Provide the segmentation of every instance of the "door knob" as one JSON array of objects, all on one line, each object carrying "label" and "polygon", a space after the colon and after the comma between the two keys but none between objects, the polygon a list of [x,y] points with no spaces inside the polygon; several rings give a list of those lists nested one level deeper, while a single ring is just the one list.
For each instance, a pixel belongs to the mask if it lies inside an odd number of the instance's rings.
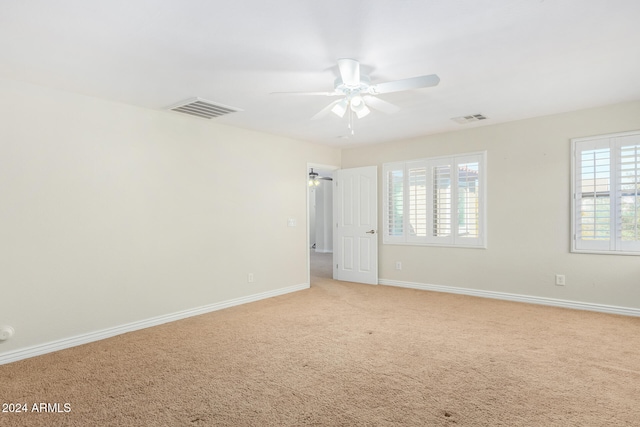
[{"label": "door knob", "polygon": [[375,230],[372,229],[372,230],[365,232],[368,234],[375,234]]}]

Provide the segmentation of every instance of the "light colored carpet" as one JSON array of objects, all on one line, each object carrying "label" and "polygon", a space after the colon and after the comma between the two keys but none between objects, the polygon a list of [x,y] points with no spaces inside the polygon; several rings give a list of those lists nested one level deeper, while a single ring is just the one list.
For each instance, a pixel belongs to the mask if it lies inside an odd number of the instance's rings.
[{"label": "light colored carpet", "polygon": [[640,319],[455,295],[333,281],[315,270],[311,289],[179,321],[0,367],[0,399],[5,403],[69,403],[71,413],[0,413],[0,426],[451,426],[638,426],[640,422]]}]

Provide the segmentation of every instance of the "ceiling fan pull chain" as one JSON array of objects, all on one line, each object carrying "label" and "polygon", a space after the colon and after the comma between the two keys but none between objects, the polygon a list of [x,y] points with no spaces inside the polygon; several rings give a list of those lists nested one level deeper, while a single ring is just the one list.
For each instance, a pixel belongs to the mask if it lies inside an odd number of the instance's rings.
[{"label": "ceiling fan pull chain", "polygon": [[350,111],[350,116],[351,124],[350,129],[351,127],[351,135],[353,136],[355,133],[354,126],[353,115],[354,115],[353,111]]},{"label": "ceiling fan pull chain", "polygon": [[353,113],[349,107],[348,120],[348,128],[350,131],[351,135],[354,135],[353,122]]}]

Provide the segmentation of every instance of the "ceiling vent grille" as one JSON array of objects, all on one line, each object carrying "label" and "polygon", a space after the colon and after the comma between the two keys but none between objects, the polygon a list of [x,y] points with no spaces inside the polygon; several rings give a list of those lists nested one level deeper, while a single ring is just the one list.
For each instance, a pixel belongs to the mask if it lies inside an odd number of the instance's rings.
[{"label": "ceiling vent grille", "polygon": [[465,124],[488,119],[484,115],[480,114],[473,114],[475,115],[470,115],[452,118],[451,120],[452,120],[460,124]]},{"label": "ceiling vent grille", "polygon": [[207,119],[215,118],[218,117],[243,110],[237,108],[215,103],[199,98],[195,98],[182,102],[169,108],[170,110],[195,116]]}]

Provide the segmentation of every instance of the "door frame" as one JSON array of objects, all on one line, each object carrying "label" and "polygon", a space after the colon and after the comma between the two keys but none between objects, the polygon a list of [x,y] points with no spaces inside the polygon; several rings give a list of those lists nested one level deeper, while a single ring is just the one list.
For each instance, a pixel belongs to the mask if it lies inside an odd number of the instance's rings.
[{"label": "door frame", "polygon": [[[309,172],[311,168],[322,170],[329,170],[333,172],[340,169],[341,167],[337,165],[331,165],[308,162],[306,166],[305,175],[305,180],[306,202],[307,206],[306,213],[306,235],[305,240],[306,244],[307,276],[306,282],[311,286],[311,277],[310,270],[311,266],[310,255],[311,250],[310,234],[310,202],[308,182]],[[333,210],[331,214],[333,215]]]}]

